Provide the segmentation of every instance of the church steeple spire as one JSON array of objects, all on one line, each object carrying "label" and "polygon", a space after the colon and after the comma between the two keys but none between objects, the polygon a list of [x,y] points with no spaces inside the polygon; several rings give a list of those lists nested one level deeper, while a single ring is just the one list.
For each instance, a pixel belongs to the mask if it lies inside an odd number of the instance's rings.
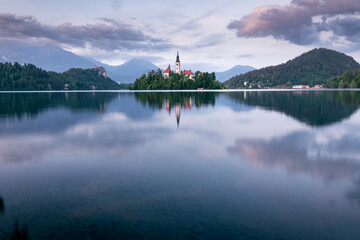
[{"label": "church steeple spire", "polygon": [[177,55],[175,65],[175,73],[180,74],[181,74],[180,65],[179,53],[177,50]]},{"label": "church steeple spire", "polygon": [[176,62],[179,62],[180,64],[179,56],[179,52],[177,50],[177,55]]}]

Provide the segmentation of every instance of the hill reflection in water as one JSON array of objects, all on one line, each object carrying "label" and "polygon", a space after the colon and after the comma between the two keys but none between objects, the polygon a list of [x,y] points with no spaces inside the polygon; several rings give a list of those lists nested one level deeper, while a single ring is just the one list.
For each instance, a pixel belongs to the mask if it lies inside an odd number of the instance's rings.
[{"label": "hill reflection in water", "polygon": [[34,118],[48,109],[54,109],[64,107],[75,112],[88,112],[101,113],[106,111],[107,105],[117,97],[124,95],[134,96],[136,100],[145,107],[154,110],[166,109],[169,113],[174,109],[190,109],[193,107],[200,108],[210,106],[215,106],[217,99],[221,96],[226,96],[235,103],[242,104],[253,107],[260,107],[268,110],[280,112],[292,117],[299,121],[311,126],[324,126],[338,122],[349,117],[359,108],[360,102],[360,92],[352,91],[283,91],[279,92],[269,91],[241,91],[239,92],[228,92],[224,93],[214,92],[158,92],[118,93],[114,92],[106,93],[102,92],[84,93],[77,92],[47,93],[32,93],[0,94],[0,118],[10,119],[15,118],[20,119],[26,117]]},{"label": "hill reflection in water", "polygon": [[251,106],[264,108],[264,109],[283,113],[311,126],[324,126],[338,122],[349,117],[359,108],[360,102],[360,92],[352,91],[282,91],[278,92],[268,91],[247,91],[243,92],[232,92],[225,94],[236,103],[242,103]]},{"label": "hill reflection in water", "polygon": [[0,95],[2,107],[0,117],[0,195],[6,203],[6,208],[0,206],[0,229],[7,233],[6,239],[25,231],[29,239],[300,239],[358,239],[360,235],[358,226],[360,205],[360,127],[359,92],[228,92],[106,93],[39,93]]}]

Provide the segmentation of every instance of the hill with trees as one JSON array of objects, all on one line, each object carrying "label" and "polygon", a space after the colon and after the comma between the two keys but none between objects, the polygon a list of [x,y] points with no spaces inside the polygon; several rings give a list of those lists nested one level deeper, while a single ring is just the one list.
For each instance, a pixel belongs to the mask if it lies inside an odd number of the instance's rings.
[{"label": "hill with trees", "polygon": [[360,68],[360,64],[356,62],[353,58],[341,53],[327,49],[321,48],[319,49],[315,49],[303,54],[298,57],[283,64],[275,66],[272,66],[249,72],[245,74],[238,75],[225,82],[225,86],[228,88],[258,88],[259,86],[263,88],[270,87],[274,87],[283,85],[290,87],[293,85],[308,85],[312,86],[318,84],[325,84],[327,80],[334,77],[342,74],[347,71]]},{"label": "hill with trees", "polygon": [[343,75],[332,78],[328,80],[325,84],[326,87],[329,88],[360,88],[360,69],[357,70],[349,71],[348,71],[343,74]]},{"label": "hill with trees", "polygon": [[48,72],[37,67],[31,64],[27,64],[21,65],[16,62],[14,64],[8,63],[0,63],[0,91],[29,90],[94,90],[92,89],[101,90],[114,90],[124,88],[126,86],[121,86],[109,78],[104,76],[96,69],[82,69],[78,68],[70,69],[62,73]]},{"label": "hill with trees", "polygon": [[204,89],[221,89],[221,84],[216,79],[215,73],[206,73],[196,72],[194,80],[191,79],[182,75],[171,72],[169,78],[164,77],[160,69],[157,71],[150,71],[147,75],[143,75],[135,81],[133,87],[130,89],[135,90],[183,90],[187,89],[187,90],[203,88]]}]

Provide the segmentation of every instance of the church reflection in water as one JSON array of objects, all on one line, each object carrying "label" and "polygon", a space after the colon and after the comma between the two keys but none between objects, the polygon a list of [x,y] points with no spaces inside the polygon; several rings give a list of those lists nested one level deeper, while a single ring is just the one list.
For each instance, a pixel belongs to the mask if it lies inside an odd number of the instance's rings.
[{"label": "church reflection in water", "polygon": [[[184,98],[182,103],[179,103],[175,104],[175,112],[176,120],[178,128],[179,128],[180,122],[181,112],[181,108],[183,108],[185,110],[191,110],[193,106],[193,101],[194,103],[193,97],[189,97],[185,99]],[[172,106],[171,105],[169,99],[165,99],[164,102],[164,107],[167,112],[171,115]]]},{"label": "church reflection in water", "polygon": [[220,96],[218,92],[159,92],[139,92],[134,94],[136,100],[146,107],[161,110],[165,110],[171,115],[174,108],[177,125],[179,127],[180,123],[181,111],[185,111],[190,110],[193,108],[199,108],[210,105],[215,106],[216,97]]}]

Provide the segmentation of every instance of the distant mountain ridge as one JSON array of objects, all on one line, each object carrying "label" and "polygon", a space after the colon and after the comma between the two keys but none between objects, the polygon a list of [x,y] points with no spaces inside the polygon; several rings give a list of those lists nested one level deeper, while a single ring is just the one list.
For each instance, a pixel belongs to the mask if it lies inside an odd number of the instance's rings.
[{"label": "distant mountain ridge", "polygon": [[119,66],[114,66],[106,65],[105,63],[105,67],[107,70],[108,76],[115,80],[116,81],[120,80],[123,83],[133,83],[136,79],[149,72],[153,70],[157,70],[160,68],[148,61],[139,59],[132,59]]},{"label": "distant mountain ridge", "polygon": [[48,71],[63,72],[68,70],[72,68],[91,68],[94,64],[89,60],[85,58],[78,56],[71,52],[65,50],[59,47],[49,45],[45,46],[22,45],[7,43],[0,43],[0,62],[10,62],[12,63],[17,62],[22,65],[26,63],[34,65]]},{"label": "distant mountain ridge", "polygon": [[[9,42],[0,42],[0,62],[10,62],[12,63],[17,62],[22,65],[27,63],[32,64],[47,71],[54,71],[60,73],[64,72],[72,68],[80,68],[84,69],[91,68],[95,65],[104,67],[108,76],[116,82],[125,83],[133,83],[136,79],[153,70],[157,70],[160,68],[149,61],[138,59],[133,59],[126,62],[121,65],[115,66],[109,65],[93,59],[79,56],[71,52],[56,46],[50,45],[37,46],[31,45],[21,45]],[[242,74],[256,69],[250,66],[245,66],[237,65],[232,68],[223,72],[216,72],[216,77],[218,81],[223,82],[239,74]]]},{"label": "distant mountain ridge", "polygon": [[253,70],[257,70],[254,67],[250,66],[237,65],[226,71],[220,72],[216,72],[216,80],[220,82],[224,82],[237,75],[246,73]]},{"label": "distant mountain ridge", "polygon": [[2,42],[0,45],[0,62],[10,62],[12,63],[17,62],[22,65],[26,63],[32,64],[47,71],[54,71],[59,73],[64,72],[72,68],[82,68],[84,69],[91,68],[95,65],[102,65],[106,70],[108,76],[116,82],[127,83],[132,83],[143,74],[145,74],[152,70],[156,70],[160,68],[148,61],[139,59],[133,59],[118,66],[113,66],[99,62],[93,59],[82,57],[56,46],[48,45],[43,46],[25,45],[21,45],[14,43],[6,43]]},{"label": "distant mountain ridge", "polygon": [[339,52],[327,49],[322,48],[318,49],[314,49],[299,56],[292,60],[280,65],[268,67],[235,76],[224,83],[227,88],[257,88],[258,86],[265,87],[273,87],[281,85],[285,85],[289,86],[294,85],[307,85],[324,84],[328,79],[342,74],[347,71],[360,68],[360,64],[351,57]]}]

